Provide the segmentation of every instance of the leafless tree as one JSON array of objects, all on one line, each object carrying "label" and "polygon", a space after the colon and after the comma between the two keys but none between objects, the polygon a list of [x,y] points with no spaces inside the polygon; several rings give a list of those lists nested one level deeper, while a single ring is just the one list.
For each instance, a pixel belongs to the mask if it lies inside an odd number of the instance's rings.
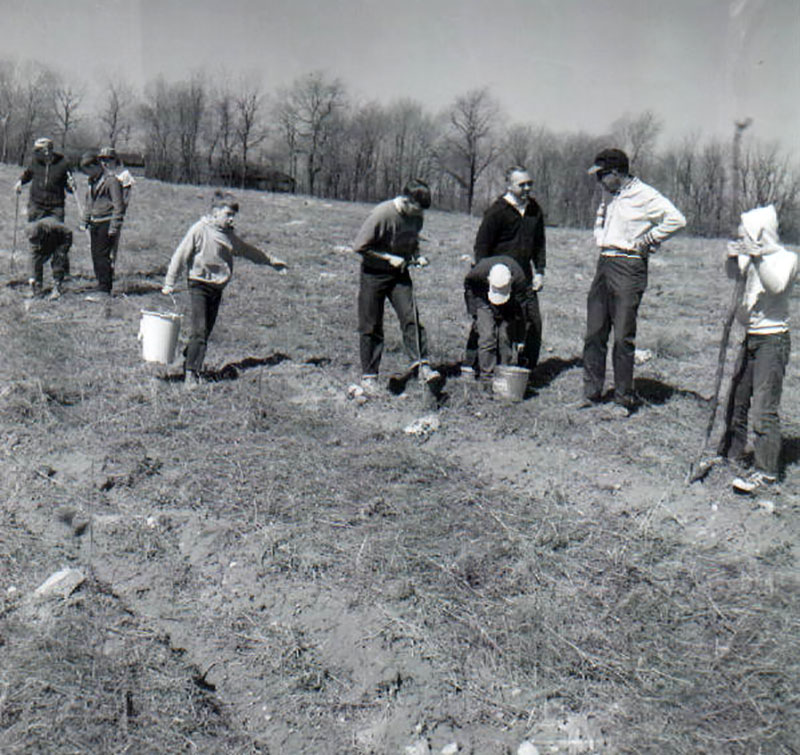
[{"label": "leafless tree", "polygon": [[406,99],[392,103],[386,110],[387,126],[388,132],[384,151],[383,166],[383,195],[395,194],[399,192],[406,180],[413,177],[425,180],[430,179],[434,157],[434,146],[439,135],[433,116],[425,113],[421,105],[414,101]]},{"label": "leafless tree", "polygon": [[136,98],[131,85],[122,78],[116,78],[107,80],[104,88],[98,118],[101,128],[103,138],[108,145],[116,148],[121,141],[124,143],[130,139],[133,123],[132,116]]},{"label": "leafless tree", "polygon": [[641,168],[641,163],[647,160],[654,152],[657,139],[663,128],[663,124],[660,118],[650,110],[646,110],[636,116],[625,115],[612,124],[612,135],[617,145],[628,153],[631,166]]},{"label": "leafless tree", "polygon": [[52,96],[52,108],[61,149],[65,148],[69,134],[76,126],[80,119],[77,113],[84,99],[86,90],[83,85],[60,80],[54,88]]},{"label": "leafless tree", "polygon": [[466,192],[466,208],[468,213],[472,212],[473,203],[477,181],[498,156],[500,149],[495,132],[499,120],[500,108],[486,87],[470,91],[458,97],[446,113],[447,130],[437,151],[437,157],[442,168]]},{"label": "leafless tree", "polygon": [[306,165],[306,188],[310,194],[314,194],[316,187],[316,180],[322,170],[326,151],[329,146],[332,126],[336,115],[345,108],[345,89],[339,79],[328,80],[322,72],[313,72],[296,80],[288,90],[279,93],[277,111],[280,115],[282,132],[287,140],[287,144],[292,143],[290,149],[305,155]]},{"label": "leafless tree", "polygon": [[234,106],[236,117],[235,134],[240,156],[240,185],[244,189],[246,182],[249,154],[252,149],[264,140],[266,133],[264,129],[259,127],[259,122],[262,97],[260,86],[252,81],[242,80],[239,91],[234,99]]}]

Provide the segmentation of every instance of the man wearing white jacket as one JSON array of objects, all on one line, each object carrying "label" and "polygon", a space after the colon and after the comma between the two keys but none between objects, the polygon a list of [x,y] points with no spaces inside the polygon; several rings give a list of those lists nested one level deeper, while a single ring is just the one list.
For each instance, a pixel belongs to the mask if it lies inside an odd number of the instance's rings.
[{"label": "man wearing white jacket", "polygon": [[656,190],[630,174],[628,156],[622,151],[614,148],[602,150],[587,173],[595,176],[606,192],[597,212],[594,234],[600,253],[595,275],[587,299],[587,323],[583,354],[584,378],[584,407],[601,402],[604,383],[608,340],[612,326],[614,331],[613,361],[615,413],[627,417],[635,408],[633,381],[635,342],[638,308],[647,285],[648,256],[665,240],[686,225],[685,218],[670,201]]},{"label": "man wearing white jacket", "polygon": [[748,416],[751,405],[754,436],[754,470],[746,477],[737,477],[733,482],[734,491],[750,494],[773,488],[778,479],[781,444],[779,409],[783,380],[790,353],[789,302],[792,287],[798,273],[798,255],[779,245],[777,210],[771,205],[754,209],[742,214],[738,234],[739,240],[729,245],[726,272],[730,278],[745,277],[745,286],[737,317],[746,330],[733,373],[726,409],[726,428],[718,449],[720,455],[743,464],[748,433]]}]

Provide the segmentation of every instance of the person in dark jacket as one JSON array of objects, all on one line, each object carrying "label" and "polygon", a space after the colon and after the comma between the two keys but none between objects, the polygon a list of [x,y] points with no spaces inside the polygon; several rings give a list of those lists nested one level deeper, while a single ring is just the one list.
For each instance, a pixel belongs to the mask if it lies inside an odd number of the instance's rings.
[{"label": "person in dark jacket", "polygon": [[54,151],[52,139],[41,137],[34,142],[33,156],[30,165],[24,169],[14,187],[16,193],[21,194],[23,185],[30,183],[28,206],[28,236],[31,247],[30,295],[34,297],[42,295],[44,264],[50,260],[54,284],[50,297],[57,300],[63,292],[64,280],[69,268],[68,254],[72,243],[72,232],[65,224],[65,193],[74,191],[74,181],[66,157]]},{"label": "person in dark jacket", "polygon": [[[537,364],[541,348],[542,322],[537,293],[543,288],[546,263],[546,247],[543,212],[531,194],[533,183],[529,173],[523,166],[513,165],[507,169],[505,176],[507,185],[506,192],[487,209],[479,228],[474,245],[474,260],[475,264],[488,257],[500,255],[507,255],[516,261],[523,273],[530,292],[522,306],[522,332],[518,338],[524,345],[520,357],[520,365],[532,370]],[[477,361],[478,337],[477,325],[474,318],[468,340],[464,365],[474,369]]]},{"label": "person in dark jacket", "polygon": [[404,188],[400,195],[377,205],[364,222],[354,242],[354,251],[362,257],[358,303],[358,321],[360,337],[360,354],[362,373],[361,386],[368,395],[378,392],[377,382],[384,342],[383,322],[385,301],[388,297],[396,313],[400,324],[405,350],[421,380],[429,382],[441,377],[429,364],[427,338],[425,328],[419,323],[408,266],[425,260],[418,256],[419,234],[423,225],[423,213],[431,204],[430,189],[423,181],[411,180]]},{"label": "person in dark jacket", "polygon": [[464,280],[465,296],[468,303],[468,311],[475,319],[478,336],[478,361],[481,379],[485,386],[490,386],[497,364],[511,364],[514,360],[512,331],[515,324],[524,318],[524,310],[532,293],[524,272],[516,260],[506,254],[484,258],[470,269]]},{"label": "person in dark jacket", "polygon": [[81,169],[88,177],[88,183],[82,221],[89,230],[92,261],[95,275],[97,279],[97,291],[85,297],[89,301],[98,301],[111,296],[114,270],[113,257],[116,245],[116,239],[121,229],[124,213],[124,205],[121,184],[115,175],[104,167],[96,152],[88,152],[83,155],[80,164]]}]

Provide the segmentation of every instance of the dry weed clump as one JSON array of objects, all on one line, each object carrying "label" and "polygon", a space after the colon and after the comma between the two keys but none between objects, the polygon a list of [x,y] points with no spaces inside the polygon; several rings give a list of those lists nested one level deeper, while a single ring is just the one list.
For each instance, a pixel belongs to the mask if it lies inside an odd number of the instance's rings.
[{"label": "dry weed clump", "polygon": [[16,606],[2,617],[2,635],[5,639],[0,665],[3,683],[0,695],[0,748],[5,753],[66,752],[245,752],[252,744],[232,730],[225,712],[213,695],[193,681],[199,674],[172,651],[166,638],[155,634],[135,618],[97,583],[90,580],[68,600]]}]

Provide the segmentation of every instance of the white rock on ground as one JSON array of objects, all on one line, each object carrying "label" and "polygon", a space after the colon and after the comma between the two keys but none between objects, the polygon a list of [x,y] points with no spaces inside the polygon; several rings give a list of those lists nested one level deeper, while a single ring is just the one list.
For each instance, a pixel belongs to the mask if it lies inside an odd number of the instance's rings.
[{"label": "white rock on ground", "polygon": [[75,569],[65,568],[53,574],[35,590],[35,596],[40,597],[48,597],[53,595],[57,595],[66,598],[80,586],[85,581],[85,575],[80,571]]},{"label": "white rock on ground", "polygon": [[406,746],[404,751],[406,755],[429,755],[430,749],[427,739],[419,739],[413,744]]},{"label": "white rock on ground", "polygon": [[539,750],[534,744],[527,740],[524,740],[520,745],[517,751],[517,755],[539,755]]}]

